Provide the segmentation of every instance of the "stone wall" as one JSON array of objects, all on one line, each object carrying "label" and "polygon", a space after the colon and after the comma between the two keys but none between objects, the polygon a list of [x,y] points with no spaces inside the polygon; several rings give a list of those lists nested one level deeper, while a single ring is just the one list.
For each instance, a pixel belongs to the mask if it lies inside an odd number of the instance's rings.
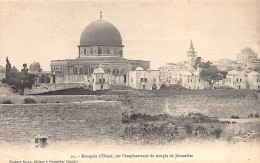
[{"label": "stone wall", "polygon": [[251,94],[249,95],[178,95],[165,97],[151,96],[146,95],[140,96],[136,96],[120,97],[127,111],[131,111],[135,113],[141,113],[153,115],[158,114],[166,113],[175,116],[186,115],[189,113],[201,113],[208,116],[215,117],[224,118],[228,118],[232,116],[247,117],[252,113],[260,112],[259,105],[260,107],[260,98],[252,94]]},{"label": "stone wall", "polygon": [[53,144],[65,142],[76,142],[81,143],[89,141],[97,141],[101,142],[106,139],[115,140],[122,134],[121,104],[120,102],[104,101],[92,102],[63,104],[31,104],[27,105],[23,104],[19,105],[0,105],[0,144],[6,143],[11,144],[29,144],[34,145],[35,137],[38,135],[46,135],[48,143],[53,145]]},{"label": "stone wall", "polygon": [[24,93],[25,95],[32,94],[44,93],[45,92],[61,90],[65,89],[74,88],[82,88],[87,86],[83,83],[40,83],[38,84],[34,84],[31,89],[26,88],[24,91]]},{"label": "stone wall", "polygon": [[63,103],[80,102],[89,101],[93,101],[97,100],[97,96],[91,95],[56,95],[34,96],[26,96],[15,95],[11,96],[0,96],[0,104],[5,101],[9,100],[14,104],[22,104],[24,103],[24,99],[27,98],[33,99],[36,103]]}]

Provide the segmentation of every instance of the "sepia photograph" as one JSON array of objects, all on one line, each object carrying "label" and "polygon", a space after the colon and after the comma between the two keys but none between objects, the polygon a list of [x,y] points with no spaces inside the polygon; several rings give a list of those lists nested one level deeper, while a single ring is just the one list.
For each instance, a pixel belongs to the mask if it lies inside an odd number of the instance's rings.
[{"label": "sepia photograph", "polygon": [[0,0],[0,163],[74,163],[97,162],[171,162],[260,163],[260,9],[260,0],[142,0],[138,1],[128,0],[64,0],[14,1]]}]

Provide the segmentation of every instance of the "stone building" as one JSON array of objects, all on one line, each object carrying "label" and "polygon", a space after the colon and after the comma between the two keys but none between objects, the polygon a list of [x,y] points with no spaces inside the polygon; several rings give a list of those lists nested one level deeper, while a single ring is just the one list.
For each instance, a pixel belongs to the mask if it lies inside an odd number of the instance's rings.
[{"label": "stone building", "polygon": [[50,81],[51,73],[46,71],[42,71],[41,67],[39,62],[33,62],[29,67],[28,72],[29,74],[33,74],[34,76],[34,82],[35,84],[44,83],[50,83]]},{"label": "stone building", "polygon": [[260,73],[255,71],[250,71],[252,72],[248,73],[247,77],[248,81],[247,84],[248,82],[248,89],[258,89],[259,91],[260,87]]},{"label": "stone building", "polygon": [[104,73],[106,72],[100,67],[96,69],[95,69],[92,75],[92,89],[93,91],[100,90],[104,90],[109,89],[108,79],[109,75]]},{"label": "stone building", "polygon": [[107,82],[112,85],[128,85],[129,77],[129,71],[133,70],[138,67],[141,67],[146,70],[150,68],[150,61],[134,60],[128,60],[123,57],[123,47],[121,35],[116,27],[110,23],[102,19],[102,15],[100,15],[100,19],[93,22],[88,25],[83,31],[80,37],[80,44],[78,47],[78,58],[74,59],[58,60],[51,60],[51,71],[53,75],[52,81],[55,83],[87,83],[86,79],[89,78],[94,71],[96,69],[101,65],[106,75],[108,80]]},{"label": "stone building", "polygon": [[226,76],[226,78],[225,85],[236,89],[246,89],[246,74],[240,71],[234,70],[230,71],[229,71]]},{"label": "stone building", "polygon": [[129,80],[130,78],[129,85],[133,88],[138,89],[149,90],[160,89],[160,85],[159,76],[160,75],[159,70],[144,70],[143,68],[139,67],[138,66],[135,70],[131,71],[129,71]]},{"label": "stone building", "polygon": [[0,82],[2,82],[2,79],[6,77],[5,76],[6,72],[5,67],[4,67],[0,65]]},{"label": "stone building", "polygon": [[242,71],[233,70],[229,72],[228,73],[226,77],[225,85],[236,89],[260,89],[260,73],[255,71],[246,71],[244,70]]},{"label": "stone building", "polygon": [[253,65],[254,67],[256,62],[258,63],[257,55],[251,48],[247,47],[243,49],[242,48],[241,53],[238,53],[237,56],[237,62],[242,64],[243,66],[243,68],[252,68]]},{"label": "stone building", "polygon": [[199,71],[195,71],[191,73],[192,72],[187,71],[182,73],[181,85],[186,88],[189,89],[196,89],[200,90],[201,89],[205,89],[208,84],[202,79],[201,79],[199,75]]}]

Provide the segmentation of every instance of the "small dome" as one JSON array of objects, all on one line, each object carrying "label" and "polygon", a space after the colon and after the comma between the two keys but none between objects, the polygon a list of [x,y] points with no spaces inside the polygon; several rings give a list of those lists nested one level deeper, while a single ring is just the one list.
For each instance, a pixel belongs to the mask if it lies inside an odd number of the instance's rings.
[{"label": "small dome", "polygon": [[134,70],[145,70],[141,67],[138,67]]},{"label": "small dome", "polygon": [[80,46],[115,46],[122,47],[122,40],[121,35],[117,28],[115,26],[108,22],[104,20],[100,19],[89,24],[83,31],[80,38]]},{"label": "small dome", "polygon": [[242,51],[246,53],[253,53],[253,50],[249,47],[247,47],[242,50]]},{"label": "small dome", "polygon": [[104,70],[103,69],[99,67],[100,68],[96,68],[93,73],[96,74],[105,74]]},{"label": "small dome", "polygon": [[30,65],[29,69],[34,70],[41,70],[41,67],[39,62],[34,62]]}]

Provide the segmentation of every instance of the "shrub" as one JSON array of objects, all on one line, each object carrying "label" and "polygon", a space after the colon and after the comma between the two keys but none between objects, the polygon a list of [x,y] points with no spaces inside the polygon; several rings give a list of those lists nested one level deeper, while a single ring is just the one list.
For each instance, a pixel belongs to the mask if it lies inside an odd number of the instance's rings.
[{"label": "shrub", "polygon": [[238,119],[240,118],[237,116],[232,116],[229,118]]},{"label": "shrub", "polygon": [[215,134],[216,138],[220,138],[220,136],[223,130],[221,128],[217,128],[216,130],[215,128],[213,134]]},{"label": "shrub", "polygon": [[186,124],[184,127],[187,134],[191,135],[192,133],[192,129],[191,125]]},{"label": "shrub", "polygon": [[4,100],[1,104],[13,104],[12,101],[8,100]]},{"label": "shrub", "polygon": [[30,98],[25,98],[24,100],[24,104],[33,104],[37,103],[34,99]]}]

